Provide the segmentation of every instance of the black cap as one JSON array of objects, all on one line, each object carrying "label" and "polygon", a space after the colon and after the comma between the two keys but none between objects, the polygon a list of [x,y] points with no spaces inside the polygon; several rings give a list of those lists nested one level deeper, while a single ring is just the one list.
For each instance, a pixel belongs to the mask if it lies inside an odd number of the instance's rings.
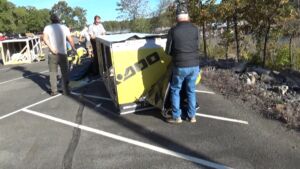
[{"label": "black cap", "polygon": [[51,14],[50,19],[52,23],[60,23],[60,21],[59,17],[55,14]]},{"label": "black cap", "polygon": [[188,14],[188,9],[186,0],[179,0],[177,1],[177,5],[176,14],[177,16],[181,14]]}]

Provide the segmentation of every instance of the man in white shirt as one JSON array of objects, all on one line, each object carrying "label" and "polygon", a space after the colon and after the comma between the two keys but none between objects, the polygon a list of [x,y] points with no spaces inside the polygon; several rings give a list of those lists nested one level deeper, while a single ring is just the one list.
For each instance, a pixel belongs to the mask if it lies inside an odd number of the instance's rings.
[{"label": "man in white shirt", "polygon": [[44,28],[43,35],[44,40],[50,51],[49,53],[48,60],[50,74],[51,96],[57,95],[58,94],[57,87],[57,72],[58,64],[60,67],[62,76],[63,86],[63,93],[68,96],[69,92],[68,82],[69,84],[68,75],[67,50],[66,44],[66,40],[68,40],[71,45],[72,49],[75,50],[73,39],[71,36],[69,28],[62,24],[60,24],[60,21],[57,15],[53,14],[52,14],[50,19],[52,23],[52,24],[48,25]]},{"label": "man in white shirt", "polygon": [[89,30],[88,30],[90,37],[91,43],[92,45],[94,58],[93,63],[93,74],[98,75],[99,73],[99,68],[97,52],[96,43],[96,37],[100,37],[106,34],[106,32],[102,24],[101,25],[101,20],[100,16],[96,15],[94,18],[94,22],[93,24],[89,26]]}]

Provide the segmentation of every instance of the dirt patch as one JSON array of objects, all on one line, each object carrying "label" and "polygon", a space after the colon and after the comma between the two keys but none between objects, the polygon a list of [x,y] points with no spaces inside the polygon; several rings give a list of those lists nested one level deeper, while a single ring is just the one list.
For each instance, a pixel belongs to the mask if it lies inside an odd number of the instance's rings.
[{"label": "dirt patch", "polygon": [[262,113],[265,117],[278,120],[284,123],[288,128],[292,128],[300,131],[300,77],[298,72],[290,71],[278,72],[257,67],[249,66],[248,64],[242,63],[237,64],[232,61],[211,61],[205,63],[203,75],[203,84],[236,103],[251,108],[254,112]]}]

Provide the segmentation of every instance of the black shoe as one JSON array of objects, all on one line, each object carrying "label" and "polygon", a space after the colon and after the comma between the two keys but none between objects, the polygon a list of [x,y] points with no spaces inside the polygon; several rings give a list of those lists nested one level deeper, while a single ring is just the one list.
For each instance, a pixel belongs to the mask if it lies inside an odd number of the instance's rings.
[{"label": "black shoe", "polygon": [[51,92],[50,94],[51,96],[55,96],[59,93],[57,92]]}]

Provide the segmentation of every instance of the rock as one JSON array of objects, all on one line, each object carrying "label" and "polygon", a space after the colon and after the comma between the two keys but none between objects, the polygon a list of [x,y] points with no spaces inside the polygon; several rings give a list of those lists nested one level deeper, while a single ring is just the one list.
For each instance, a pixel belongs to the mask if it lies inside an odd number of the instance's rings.
[{"label": "rock", "polygon": [[280,86],[279,85],[279,90],[283,96],[284,95],[285,95],[289,88],[288,86],[284,85]]},{"label": "rock", "polygon": [[226,69],[234,67],[235,63],[235,60],[231,59],[226,60],[224,59],[219,59],[217,62],[217,67],[222,69]]},{"label": "rock", "polygon": [[271,71],[267,69],[259,67],[249,67],[247,71],[253,71],[260,75],[264,74],[269,75],[271,74]]},{"label": "rock", "polygon": [[276,79],[268,74],[261,74],[261,77],[260,78],[262,82],[270,84],[275,82],[276,80]]},{"label": "rock", "polygon": [[286,109],[286,105],[282,104],[276,104],[275,106],[275,110],[278,112],[283,114],[284,113]]},{"label": "rock", "polygon": [[238,63],[235,67],[234,66],[232,70],[236,73],[241,73],[245,72],[248,64],[248,62],[242,62]]},{"label": "rock", "polygon": [[254,85],[256,83],[256,79],[257,73],[255,72],[249,72],[247,73],[246,84],[249,85]]},{"label": "rock", "polygon": [[282,95],[282,96],[285,95],[289,88],[289,87],[285,85],[280,85],[282,86],[274,86],[268,89],[269,90],[276,92]]}]

